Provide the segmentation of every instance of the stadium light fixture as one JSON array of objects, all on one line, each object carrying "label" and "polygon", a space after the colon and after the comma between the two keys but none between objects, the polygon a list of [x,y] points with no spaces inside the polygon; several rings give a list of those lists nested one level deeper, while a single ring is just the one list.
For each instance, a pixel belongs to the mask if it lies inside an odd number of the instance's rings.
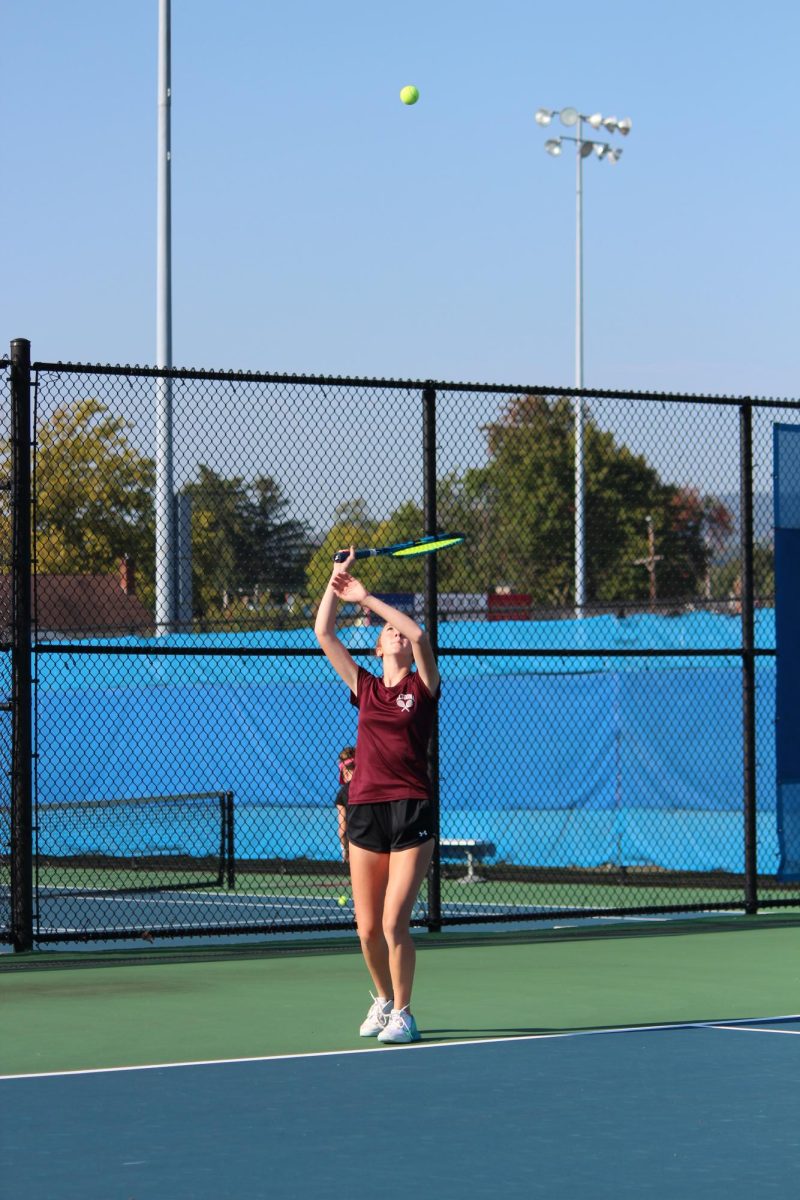
[{"label": "stadium light fixture", "polygon": [[[586,116],[571,106],[559,110],[537,109],[534,120],[541,126],[549,126],[554,116],[558,116],[563,126],[576,129],[576,136],[562,134],[545,142],[545,149],[553,158],[561,155],[563,141],[575,142],[577,169],[576,209],[576,301],[575,332],[575,389],[583,389],[583,247],[582,220],[582,162],[594,153],[597,159],[615,164],[623,151],[606,142],[583,137],[584,122],[594,131],[602,131],[610,135],[617,133],[627,137],[633,125],[629,117],[619,120],[614,116],[605,117],[599,112]],[[575,571],[574,598],[576,617],[584,616],[586,602],[585,573],[585,498],[584,443],[585,403],[582,397],[576,396],[574,400],[575,430]]]}]

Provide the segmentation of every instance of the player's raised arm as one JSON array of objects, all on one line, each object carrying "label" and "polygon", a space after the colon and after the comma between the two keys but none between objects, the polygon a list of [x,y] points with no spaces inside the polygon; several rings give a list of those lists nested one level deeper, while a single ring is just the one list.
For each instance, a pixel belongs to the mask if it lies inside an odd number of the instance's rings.
[{"label": "player's raised arm", "polygon": [[339,597],[334,587],[334,583],[338,575],[347,570],[354,559],[354,551],[351,547],[349,556],[341,563],[335,563],[330,580],[320,601],[315,622],[315,634],[324,653],[334,669],[352,692],[356,692],[358,669],[355,662],[335,633],[336,615]]},{"label": "player's raised arm", "polygon": [[427,634],[412,617],[368,592],[362,583],[348,573],[349,561],[341,564],[341,570],[331,578],[331,587],[340,598],[361,605],[398,631],[410,643],[416,667],[421,679],[431,694],[435,695],[439,686],[440,678],[437,663]]}]

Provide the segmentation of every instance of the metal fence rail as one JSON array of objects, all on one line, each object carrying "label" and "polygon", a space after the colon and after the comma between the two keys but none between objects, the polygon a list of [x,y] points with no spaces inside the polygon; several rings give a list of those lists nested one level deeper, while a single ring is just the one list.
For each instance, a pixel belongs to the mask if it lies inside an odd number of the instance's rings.
[{"label": "metal fence rail", "polygon": [[[27,343],[14,343],[8,373],[13,420],[5,453],[13,500],[4,518],[9,612],[10,777],[1,820],[9,822],[3,936],[21,950],[42,942],[352,928],[352,901],[336,831],[336,757],[355,737],[355,713],[315,644],[311,626],[334,551],[458,527],[468,535],[465,547],[419,564],[385,559],[364,565],[367,586],[423,619],[437,649],[444,683],[431,766],[439,806],[440,849],[413,918],[419,926],[539,920],[555,916],[758,908],[796,902],[796,885],[779,878],[774,785],[774,659],[771,430],[775,420],[800,424],[800,402],[611,391],[180,371],[27,362]],[[115,811],[114,799],[208,794],[230,798],[213,818],[190,806],[170,827],[150,828],[147,806]],[[584,401],[585,599],[576,604],[574,399]],[[340,628],[354,656],[368,667],[376,635],[360,611],[343,609]],[[166,536],[156,534],[155,462],[167,456],[174,495]],[[170,379],[173,422],[168,446],[156,426],[156,388]]]}]

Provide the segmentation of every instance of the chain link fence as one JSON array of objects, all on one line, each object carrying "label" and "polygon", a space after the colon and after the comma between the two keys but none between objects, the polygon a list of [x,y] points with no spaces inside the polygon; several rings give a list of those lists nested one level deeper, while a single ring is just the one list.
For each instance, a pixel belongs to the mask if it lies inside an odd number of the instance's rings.
[{"label": "chain link fence", "polygon": [[[800,403],[698,397],[421,383],[285,377],[39,363],[33,367],[33,566],[32,829],[11,828],[11,788],[4,800],[5,870],[30,838],[32,941],[351,929],[354,914],[335,807],[338,751],[356,740],[356,710],[315,644],[312,621],[336,550],[347,545],[382,545],[444,528],[464,531],[466,544],[427,560],[373,560],[362,567],[367,588],[428,622],[444,682],[433,768],[439,795],[440,849],[413,916],[419,926],[535,920],[560,916],[747,908],[795,902],[797,886],[780,878],[774,766],[775,647],[771,443],[774,422],[800,424]],[[340,609],[340,634],[358,662],[370,667],[377,633],[362,610]],[[11,547],[12,512],[3,509],[3,544]],[[19,941],[7,899],[6,938]]]}]

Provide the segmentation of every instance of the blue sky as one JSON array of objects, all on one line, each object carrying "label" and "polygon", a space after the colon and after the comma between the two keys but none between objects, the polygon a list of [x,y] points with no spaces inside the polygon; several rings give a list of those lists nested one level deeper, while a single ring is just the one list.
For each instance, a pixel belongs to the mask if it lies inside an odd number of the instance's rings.
[{"label": "blue sky", "polygon": [[[574,379],[574,158],[550,159],[533,115],[539,105],[632,117],[634,127],[616,167],[591,159],[585,166],[585,381],[590,386],[786,396],[800,393],[794,358],[798,312],[798,161],[796,141],[798,8],[787,0],[646,0],[557,5],[511,0],[409,0],[401,5],[362,0],[173,0],[173,102],[174,360],[180,366],[568,386]],[[1,340],[29,336],[35,359],[145,364],[155,359],[156,111],[157,0],[4,0],[5,53],[0,92],[6,136]],[[420,87],[420,102],[406,109],[397,94],[406,82]]]}]

